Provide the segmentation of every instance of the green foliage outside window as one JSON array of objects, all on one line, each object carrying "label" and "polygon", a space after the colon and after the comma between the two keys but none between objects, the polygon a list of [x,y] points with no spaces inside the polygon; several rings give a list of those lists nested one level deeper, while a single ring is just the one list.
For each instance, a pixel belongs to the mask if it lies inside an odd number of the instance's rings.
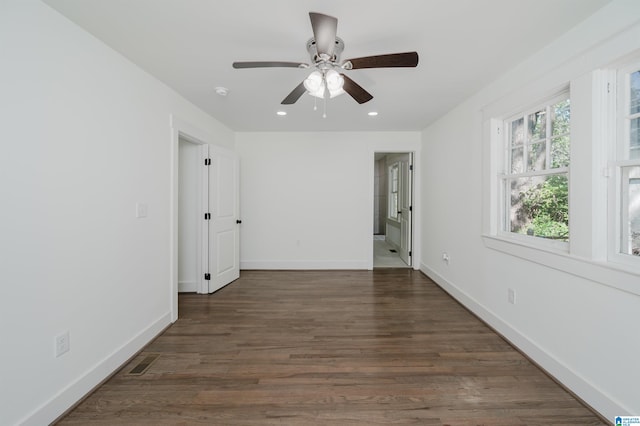
[{"label": "green foliage outside window", "polygon": [[527,219],[523,225],[522,230],[529,234],[540,237],[568,241],[568,180],[565,175],[553,175],[543,182],[520,193],[521,208],[521,212]]},{"label": "green foliage outside window", "polygon": [[[526,116],[527,120],[519,118],[511,122],[511,168],[513,177],[510,184],[511,194],[510,228],[513,232],[568,242],[569,234],[568,187],[568,176],[566,172],[528,176],[517,176],[519,172],[525,171],[521,165],[526,164],[526,171],[531,172],[565,168],[570,165],[570,100],[566,99],[546,107]],[[521,134],[530,135],[523,139]],[[528,131],[522,131],[525,125]],[[523,144],[527,149],[523,150]]]}]

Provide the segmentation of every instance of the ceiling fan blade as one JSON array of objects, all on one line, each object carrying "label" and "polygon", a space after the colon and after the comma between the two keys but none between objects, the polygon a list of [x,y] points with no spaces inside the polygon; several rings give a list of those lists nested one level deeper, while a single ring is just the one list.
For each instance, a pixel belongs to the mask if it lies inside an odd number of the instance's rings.
[{"label": "ceiling fan blade", "polygon": [[365,103],[373,99],[372,95],[351,79],[344,74],[341,74],[344,80],[343,90],[349,94],[350,96],[360,104]]},{"label": "ceiling fan blade", "polygon": [[279,67],[302,68],[308,68],[308,64],[296,62],[269,61],[254,61],[252,62],[235,62],[232,64],[234,69],[256,68]]},{"label": "ceiling fan blade", "polygon": [[345,64],[349,62],[352,64],[351,68],[345,67],[345,69],[379,68],[394,67],[416,67],[418,63],[418,52],[407,52],[405,53],[399,53],[356,58],[345,61]]},{"label": "ceiling fan blade", "polygon": [[314,35],[314,39],[316,44],[316,51],[320,57],[322,53],[328,55],[328,59],[333,57],[336,39],[337,29],[337,18],[318,13],[310,12],[309,14]]},{"label": "ceiling fan blade", "polygon": [[306,88],[304,86],[304,82],[301,82],[281,103],[281,104],[286,105],[293,104],[306,92]]}]

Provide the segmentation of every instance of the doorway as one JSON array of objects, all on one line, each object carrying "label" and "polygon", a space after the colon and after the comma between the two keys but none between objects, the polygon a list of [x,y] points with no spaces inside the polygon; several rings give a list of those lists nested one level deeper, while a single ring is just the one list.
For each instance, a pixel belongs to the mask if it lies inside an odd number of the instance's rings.
[{"label": "doorway", "polygon": [[189,141],[183,137],[179,137],[178,162],[178,292],[187,292],[208,293],[204,274],[209,272],[208,251],[209,246],[207,222],[203,220],[203,212],[207,211],[209,190],[207,174],[203,164],[208,155],[208,145]]},{"label": "doorway", "polygon": [[178,317],[178,291],[187,291],[205,294],[213,293],[239,277],[239,233],[240,229],[239,206],[239,162],[237,154],[231,150],[214,144],[215,140],[207,133],[171,115],[171,136],[171,230],[170,291],[171,321],[176,321]]},{"label": "doorway", "polygon": [[195,292],[203,294],[213,293],[239,277],[239,193],[238,162],[236,154],[229,150],[192,141],[181,135],[178,142],[178,292]]},{"label": "doorway", "polygon": [[374,154],[374,177],[373,264],[373,268],[392,267],[408,268],[412,266],[413,204],[413,154],[409,152],[399,153],[378,153]]}]

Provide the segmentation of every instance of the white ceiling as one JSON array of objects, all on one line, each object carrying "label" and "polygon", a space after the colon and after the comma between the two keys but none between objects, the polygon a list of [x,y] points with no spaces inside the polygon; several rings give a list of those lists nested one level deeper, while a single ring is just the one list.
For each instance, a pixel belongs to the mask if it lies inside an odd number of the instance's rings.
[{"label": "white ceiling", "polygon": [[[162,81],[220,121],[236,131],[375,131],[421,130],[465,99],[590,15],[611,0],[308,0],[42,0]],[[305,46],[312,33],[308,14],[309,10],[338,17],[338,35],[346,44],[341,59],[417,50],[421,59],[417,68],[348,70],[348,75],[375,96],[372,101],[359,106],[348,94],[327,101],[327,118],[322,118],[322,101],[318,101],[318,111],[313,111],[314,98],[305,94],[295,105],[281,106],[280,101],[307,76],[308,70],[290,68],[232,69],[233,61],[310,61]],[[217,96],[214,89],[219,85],[229,89],[228,97]],[[287,117],[276,116],[278,110],[288,111]],[[373,110],[380,112],[376,118],[366,114]]]}]

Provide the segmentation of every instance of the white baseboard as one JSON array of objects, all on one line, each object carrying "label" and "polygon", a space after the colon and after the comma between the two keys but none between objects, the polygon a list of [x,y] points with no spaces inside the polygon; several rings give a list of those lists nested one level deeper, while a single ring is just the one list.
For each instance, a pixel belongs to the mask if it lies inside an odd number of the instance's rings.
[{"label": "white baseboard", "polygon": [[30,426],[40,426],[50,424],[90,392],[106,378],[116,371],[128,360],[152,340],[170,324],[171,313],[167,313],[115,351],[57,394],[21,421],[19,425]]},{"label": "white baseboard", "polygon": [[240,261],[240,270],[341,270],[368,269],[367,261],[314,261]]},{"label": "white baseboard", "polygon": [[195,281],[179,281],[178,284],[178,292],[183,293],[181,292],[185,292],[194,293],[198,291],[198,283]]},{"label": "white baseboard", "polygon": [[554,357],[534,342],[504,321],[494,313],[461,290],[423,263],[420,263],[420,270],[442,288],[455,299],[484,321],[512,344],[529,357],[548,373],[606,419],[613,419],[617,416],[630,411],[615,401],[588,381],[574,372],[566,365]]}]

